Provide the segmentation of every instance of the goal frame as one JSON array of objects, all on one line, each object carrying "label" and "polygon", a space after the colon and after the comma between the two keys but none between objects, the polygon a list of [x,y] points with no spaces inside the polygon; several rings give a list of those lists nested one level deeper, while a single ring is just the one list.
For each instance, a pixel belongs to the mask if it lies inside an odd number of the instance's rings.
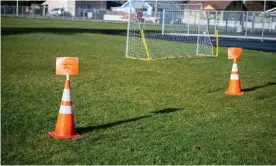
[{"label": "goal frame", "polygon": [[[211,43],[212,48],[211,51],[212,51],[211,55],[204,54],[200,54],[199,51],[200,41],[199,43],[200,37],[200,32],[201,24],[200,22],[197,26],[197,34],[191,34],[188,36],[196,36],[197,38],[195,54],[187,56],[188,55],[182,56],[170,56],[158,58],[152,58],[148,48],[147,41],[146,37],[145,37],[143,28],[140,22],[136,23],[138,24],[141,37],[145,51],[145,58],[139,58],[132,56],[128,56],[129,50],[130,28],[131,20],[131,14],[132,14],[134,13],[135,13],[137,17],[137,12],[131,0],[129,2],[128,18],[127,29],[126,47],[125,54],[126,59],[127,58],[143,60],[151,60],[168,59],[175,58],[194,57],[198,57],[198,56],[202,57],[206,56],[210,57],[217,57],[218,55],[218,31],[216,30],[215,34],[216,40],[216,44],[214,45]],[[161,27],[162,27],[161,31],[162,35],[169,35],[165,33],[165,21],[166,9],[162,9],[162,22]],[[203,12],[204,12],[201,3],[194,3],[191,5],[199,5],[200,7],[199,11],[200,15],[200,20]],[[209,31],[204,35],[206,35],[210,42],[211,42],[210,35],[209,36]],[[178,36],[185,35],[187,36],[187,34],[168,34],[173,36],[174,35]],[[134,10],[135,11],[132,13],[131,11],[132,6]],[[216,52],[214,55],[214,47]],[[185,4],[183,4],[183,6],[188,6]],[[148,1],[144,1],[142,2],[146,2]],[[208,31],[208,26],[207,29]]]}]

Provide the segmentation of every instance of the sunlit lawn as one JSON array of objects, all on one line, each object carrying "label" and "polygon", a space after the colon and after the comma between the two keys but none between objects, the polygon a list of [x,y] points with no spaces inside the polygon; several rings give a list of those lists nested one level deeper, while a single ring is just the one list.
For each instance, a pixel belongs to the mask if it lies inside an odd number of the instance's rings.
[{"label": "sunlit lawn", "polygon": [[[227,59],[226,48],[220,48],[218,58],[188,58],[153,61],[149,62],[125,58],[126,38],[125,34],[126,24],[99,23],[93,22],[11,18],[2,17],[1,97],[1,141],[1,164],[7,165],[14,164],[118,164],[122,165],[141,164],[157,164],[161,165],[174,164],[276,164],[276,95],[276,54],[263,52],[244,50],[242,59],[238,62],[242,88],[245,92],[245,96],[229,96],[224,94],[227,89],[232,65],[232,61]],[[79,75],[71,77],[72,98],[77,130],[81,137],[77,140],[55,140],[46,133],[54,130],[57,118],[65,77],[55,75],[55,63],[56,57],[75,56],[80,58]],[[200,146],[200,150],[195,150],[195,145]],[[113,35],[114,30],[118,35]]]}]

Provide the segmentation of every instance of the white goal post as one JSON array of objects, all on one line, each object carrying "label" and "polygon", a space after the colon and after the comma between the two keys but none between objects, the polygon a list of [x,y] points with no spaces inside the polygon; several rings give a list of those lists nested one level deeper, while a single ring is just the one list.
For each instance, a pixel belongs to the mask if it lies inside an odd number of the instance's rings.
[{"label": "white goal post", "polygon": [[129,4],[128,13],[128,22],[126,48],[126,57],[129,58],[145,60],[162,59],[196,56],[215,56],[214,51],[214,47],[211,41],[209,34],[206,15],[202,8],[202,4],[198,3],[194,4],[183,4],[183,2],[158,2],[135,0],[137,1],[131,0]]}]

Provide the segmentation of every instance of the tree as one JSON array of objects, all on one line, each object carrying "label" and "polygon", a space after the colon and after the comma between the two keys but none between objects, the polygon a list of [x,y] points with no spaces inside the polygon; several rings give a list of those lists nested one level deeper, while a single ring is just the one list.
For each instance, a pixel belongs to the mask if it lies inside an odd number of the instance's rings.
[{"label": "tree", "polygon": [[263,6],[265,2],[266,4],[266,10],[268,10],[272,8],[276,7],[276,1],[275,0],[273,1],[265,1],[267,2],[261,1],[261,2]]},{"label": "tree", "polygon": [[[33,0],[20,1],[18,0],[18,4],[20,6],[30,6],[32,4],[43,4],[41,3],[45,2],[45,0],[43,1],[31,1]],[[17,2],[17,1],[13,0],[14,1],[1,1],[1,5],[16,6]]]}]

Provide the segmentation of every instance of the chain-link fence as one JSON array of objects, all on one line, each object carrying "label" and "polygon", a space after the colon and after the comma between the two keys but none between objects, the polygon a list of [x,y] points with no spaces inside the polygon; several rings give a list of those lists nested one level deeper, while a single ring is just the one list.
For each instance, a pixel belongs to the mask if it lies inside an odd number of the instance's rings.
[{"label": "chain-link fence", "polygon": [[[214,36],[217,29],[220,37],[241,38],[262,39],[276,40],[276,13],[271,12],[251,11],[203,11],[205,18],[202,18],[202,21],[207,21],[206,25],[208,26],[209,34]],[[18,12],[16,6],[1,6],[1,16],[15,16],[20,17],[41,18],[56,19],[71,20],[86,20],[95,21],[118,22],[122,22],[127,23],[128,19],[128,15],[127,11],[115,11],[104,9],[99,9],[69,8],[65,9],[61,8],[49,9],[45,7],[40,7],[18,6]],[[193,19],[192,15],[193,11],[183,12],[185,14],[177,16],[177,25],[189,26],[193,23]],[[142,11],[145,20],[158,20],[149,22],[151,23],[158,24],[162,24],[163,20],[154,19],[154,17],[158,17],[164,12],[160,11],[153,11],[151,16],[150,16]],[[165,22],[165,24],[174,24],[174,22],[169,23]]]},{"label": "chain-link fence", "polygon": [[18,9],[18,13],[16,9],[16,6],[1,6],[1,15],[4,16],[15,16],[20,17],[41,18],[57,19],[72,20],[81,20],[102,21],[127,22],[127,18],[123,18],[125,17],[124,12],[114,12],[110,10],[104,9],[98,9],[94,8],[90,9],[82,8],[67,8],[66,10],[62,8],[55,8],[50,10],[47,8],[43,8],[24,6],[19,6]]},{"label": "chain-link fence", "polygon": [[276,13],[266,13],[258,11],[254,12],[246,11],[207,11],[205,16],[209,19],[208,20],[209,33],[215,33],[215,30],[218,30],[220,34],[221,35],[229,37],[253,38],[260,38],[276,40]]}]

